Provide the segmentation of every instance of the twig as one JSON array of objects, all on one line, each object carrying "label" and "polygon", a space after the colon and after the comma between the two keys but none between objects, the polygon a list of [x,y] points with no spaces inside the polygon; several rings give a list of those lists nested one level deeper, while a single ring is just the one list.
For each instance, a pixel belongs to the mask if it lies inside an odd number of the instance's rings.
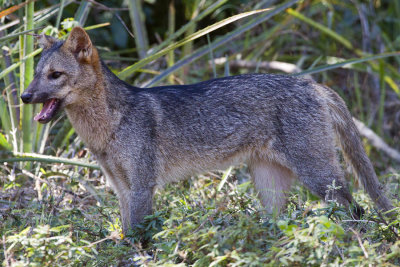
[{"label": "twig", "polygon": [[354,118],[353,119],[353,120],[361,135],[364,137],[368,139],[372,146],[382,151],[395,161],[400,162],[400,152],[392,148],[380,137],[376,134],[362,122]]},{"label": "twig", "polygon": [[3,37],[0,38],[0,42],[4,42],[3,41],[18,37],[19,36],[24,34],[29,35],[35,36],[36,35],[29,32],[37,31],[41,29],[45,28],[45,26],[40,26],[42,27],[39,27],[32,29],[15,33],[13,34],[8,34],[7,36]]},{"label": "twig", "polygon": [[0,163],[9,162],[15,162],[34,161],[38,162],[57,163],[62,163],[64,164],[84,167],[101,170],[100,169],[98,165],[87,163],[83,161],[64,158],[38,154],[34,153],[7,153],[13,158],[0,158]]},{"label": "twig", "polygon": [[9,267],[10,265],[10,264],[7,253],[6,242],[5,235],[3,235],[3,245],[4,259],[5,263],[6,261],[6,266]]},{"label": "twig", "polygon": [[369,223],[372,221],[368,220],[357,220],[354,219],[350,220],[341,220],[341,222],[354,222],[361,223],[362,222]]},{"label": "twig", "polygon": [[[101,10],[106,10],[111,12],[118,11],[126,11],[130,9],[128,8],[111,8],[94,0],[86,0],[94,5],[93,6],[93,7]],[[120,22],[131,37],[134,38],[134,35],[129,29],[125,23],[119,15],[119,14],[115,12],[114,14]]]},{"label": "twig", "polygon": [[[366,259],[370,258],[369,257],[369,256],[365,248],[362,243],[361,239],[359,235],[356,231],[351,228],[350,229],[355,235],[362,250]],[[372,265],[370,264],[367,265],[370,267],[372,267]]]},{"label": "twig", "polygon": [[113,240],[115,242],[116,240],[120,240],[121,239],[118,231],[113,231],[109,236],[100,240],[94,241],[96,242],[91,243],[88,245],[87,246],[88,248],[92,247],[97,244],[108,240]]},{"label": "twig", "polygon": [[[229,66],[233,68],[259,69],[267,71],[268,70],[273,69],[281,71],[287,73],[291,74],[294,73],[299,73],[303,70],[294,64],[286,62],[276,61],[258,61],[236,60],[229,60]],[[213,63],[217,65],[221,65],[225,64],[227,60],[225,57],[217,58],[213,60]],[[312,76],[307,74],[302,76],[306,78],[313,80]],[[212,63],[211,60],[210,63]]]},{"label": "twig", "polygon": [[114,14],[123,26],[125,29],[133,39],[134,37],[135,39],[134,35],[129,29],[125,23],[119,15],[119,14],[116,13]]},{"label": "twig", "polygon": [[[52,6],[51,7],[40,10],[34,13],[34,17],[40,16],[44,14],[48,14],[54,12],[55,9],[54,8],[59,6],[61,4],[56,4]],[[0,31],[7,29],[20,23],[21,21],[20,19],[16,19],[6,24],[1,24],[0,29]]]},{"label": "twig", "polygon": [[[84,228],[85,227],[74,226],[74,229],[87,233],[89,235],[99,237],[101,236],[101,233],[97,233],[88,229]],[[92,244],[87,245],[90,246],[92,246]],[[98,242],[96,244],[100,242],[96,241],[94,242]],[[109,237],[106,238],[109,239]],[[86,218],[88,218],[87,216]]]},{"label": "twig", "polygon": [[1,11],[0,14],[0,18],[3,17],[4,17],[11,14],[19,9],[23,7],[31,2],[37,1],[35,0],[29,0],[24,2],[23,2],[17,5],[12,6],[6,9]]},{"label": "twig", "polygon": [[[291,63],[276,61],[263,61],[259,62],[255,61],[239,60],[229,60],[229,64],[231,67],[242,68],[257,68],[266,70],[273,69],[280,70],[286,73],[297,73],[301,71],[301,69],[295,65]],[[227,60],[224,56],[220,58],[215,58],[214,61],[215,64],[220,65],[225,64]]]}]

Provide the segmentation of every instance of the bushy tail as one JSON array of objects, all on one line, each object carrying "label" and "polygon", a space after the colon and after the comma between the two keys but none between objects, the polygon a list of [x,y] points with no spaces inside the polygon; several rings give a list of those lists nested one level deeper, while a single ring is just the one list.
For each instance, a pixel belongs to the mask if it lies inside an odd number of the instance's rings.
[{"label": "bushy tail", "polygon": [[373,167],[368,157],[367,156],[360,138],[359,133],[344,102],[336,92],[329,88],[325,87],[329,96],[328,103],[335,131],[346,160],[351,164],[357,177],[362,184],[364,188],[378,207],[384,211],[392,210],[393,206],[390,200],[384,194],[382,185],[379,182]]}]

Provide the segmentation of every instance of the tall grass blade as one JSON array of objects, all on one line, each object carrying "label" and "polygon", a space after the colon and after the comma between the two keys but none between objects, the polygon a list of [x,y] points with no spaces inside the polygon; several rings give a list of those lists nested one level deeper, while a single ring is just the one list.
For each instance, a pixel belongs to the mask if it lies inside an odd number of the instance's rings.
[{"label": "tall grass blade", "polygon": [[212,65],[213,75],[214,78],[218,78],[217,77],[216,65],[214,61],[213,50],[210,46],[211,42],[209,35],[207,33],[207,39],[209,50],[209,55],[210,61]]},{"label": "tall grass blade", "polygon": [[0,79],[2,79],[12,71],[19,67],[20,66],[27,60],[34,57],[35,56],[39,54],[42,50],[43,49],[38,49],[34,51],[26,56],[22,58],[17,62],[12,64],[12,65],[5,69],[1,72],[0,73]]},{"label": "tall grass blade", "polygon": [[[24,105],[22,109],[22,124],[23,152],[32,152],[32,131],[31,131],[33,107],[32,105]],[[21,64],[22,68],[21,74],[23,74],[23,77],[21,77],[21,91],[28,87],[29,83],[32,81],[34,73],[34,62],[33,57],[28,57],[26,61]],[[31,2],[26,5],[25,10],[26,17],[25,30],[30,30],[34,28],[34,2]],[[21,47],[23,47],[24,55],[31,55],[34,51],[34,43],[33,36],[29,35],[24,36],[25,41]]]},{"label": "tall grass blade", "polygon": [[[229,58],[227,54],[225,58],[226,62],[225,60],[224,72],[224,76],[226,77],[230,76],[230,71]],[[257,66],[256,73],[258,72],[258,64]]]},{"label": "tall grass blade", "polygon": [[[186,1],[186,10],[185,15],[186,13],[186,19],[190,21],[191,20],[198,16],[199,12],[204,1],[201,4],[200,0],[194,0],[190,1]],[[193,49],[193,42],[189,42],[185,44],[184,43],[182,50],[182,57],[191,53]],[[197,24],[198,23],[192,23],[187,29],[185,32],[185,38],[194,34],[196,30]],[[182,79],[186,76],[182,75]],[[185,72],[184,70],[183,75]]]},{"label": "tall grass blade", "polygon": [[39,27],[32,29],[16,33],[12,34],[7,34],[9,35],[0,38],[0,42],[1,42],[12,39],[21,35],[23,35],[30,32],[39,30],[43,28],[44,27]]},{"label": "tall grass blade", "polygon": [[[170,36],[170,37],[174,34],[176,25],[176,15],[175,2],[176,1],[172,0],[169,5],[168,22],[168,36]],[[175,55],[173,50],[170,50],[168,54],[167,61],[168,67],[170,67],[174,65],[175,59]],[[169,82],[172,84],[174,82],[172,76],[169,77]]]},{"label": "tall grass blade", "polygon": [[262,23],[291,6],[298,2],[300,0],[292,0],[287,2],[280,5],[269,12],[256,18],[252,20],[223,37],[221,37],[214,41],[209,45],[204,46],[196,51],[192,52],[194,53],[180,60],[173,66],[164,71],[160,74],[144,85],[145,86],[151,86],[155,85],[169,75],[184,66],[200,58],[208,53],[209,49],[214,49],[223,45],[240,35],[249,30]]},{"label": "tall grass blade", "polygon": [[338,63],[325,65],[314,68],[297,73],[291,75],[295,76],[299,76],[307,74],[313,74],[323,72],[329,70],[347,66],[352,66],[350,65],[355,64],[374,60],[384,58],[398,56],[400,56],[400,51],[396,51],[398,52],[392,52],[379,54],[365,57],[361,58],[348,59]]},{"label": "tall grass blade", "polygon": [[262,9],[260,10],[250,11],[233,16],[216,23],[201,30],[200,30],[177,43],[173,44],[162,50],[126,68],[117,75],[122,79],[125,79],[139,69],[149,63],[156,59],[157,59],[166,54],[170,51],[182,46],[187,43],[199,38],[207,34],[228,24],[238,20],[252,15],[270,10],[271,9]]},{"label": "tall grass blade", "polygon": [[104,23],[88,26],[83,28],[87,31],[88,31],[99,28],[105,27],[110,25],[110,23],[108,22]]},{"label": "tall grass blade", "polygon": [[[8,113],[6,113],[8,116],[8,120],[11,125],[11,129],[8,130],[8,133],[15,132],[17,131],[17,129],[19,122],[19,118],[18,118],[16,113],[19,112],[20,112],[20,110],[19,106],[16,106],[12,104],[15,103],[15,102],[13,98],[12,92],[9,92],[8,88],[11,88],[9,89],[13,90],[12,84],[10,84],[10,87],[6,88],[5,91],[7,99],[8,105]],[[16,103],[18,103],[18,100],[16,100]]]},{"label": "tall grass blade", "polygon": [[231,173],[233,169],[233,168],[231,165],[229,168],[225,170],[222,176],[221,181],[218,186],[217,189],[217,191],[220,191],[223,187]]},{"label": "tall grass blade", "polygon": [[1,130],[5,133],[3,134],[9,135],[11,132],[13,128],[12,128],[10,115],[7,109],[7,104],[3,97],[0,97],[0,112]]},{"label": "tall grass blade", "polygon": [[400,96],[400,89],[396,82],[390,77],[391,76],[386,75],[384,77],[385,82],[391,87],[396,94]]},{"label": "tall grass blade", "polygon": [[[14,95],[8,91],[15,89],[15,81],[12,73],[5,76],[4,81],[5,88],[0,92],[2,95],[0,98],[0,124],[1,122],[3,132],[8,135],[14,127],[13,128],[13,124],[16,120],[16,114],[15,109],[11,109],[12,104],[16,104],[17,99],[11,99],[10,95]],[[0,61],[0,67],[5,68],[11,64],[11,58],[9,54],[9,49],[5,48],[1,49],[3,53],[2,53],[4,60]],[[11,102],[11,105],[6,104]],[[7,111],[7,106],[9,111]]]},{"label": "tall grass blade", "polygon": [[287,13],[314,27],[331,37],[349,49],[353,49],[353,46],[350,41],[335,32],[327,27],[303,15],[295,10],[291,8],[287,9]]},{"label": "tall grass blade", "polygon": [[135,41],[139,56],[142,59],[146,57],[146,55],[148,48],[148,39],[144,21],[144,16],[141,3],[141,0],[129,0],[128,3],[129,10],[129,14],[131,19],[132,26],[134,33],[135,37]]},{"label": "tall grass blade", "polygon": [[[37,136],[36,147],[35,151],[36,151],[41,154],[43,154],[45,148],[46,142],[48,138],[50,131],[50,125],[52,124],[47,124],[43,127],[39,128],[38,129],[37,133],[41,132],[41,134]],[[42,127],[42,124],[38,124],[41,125]]]},{"label": "tall grass blade", "polygon": [[183,34],[187,31],[187,29],[191,27],[191,25],[196,23],[214,11],[219,7],[228,1],[226,0],[219,0],[212,4],[203,11],[197,16],[184,25],[177,31],[172,34],[169,35],[169,37],[156,47],[151,49],[151,54],[153,54],[159,51],[167,46],[174,40]]},{"label": "tall grass blade", "polygon": [[361,90],[357,72],[354,73],[354,78],[353,82],[354,86],[356,100],[358,109],[359,109],[358,112],[360,115],[360,119],[363,123],[365,120],[365,118],[363,108],[363,103]]},{"label": "tall grass blade", "polygon": [[92,3],[88,1],[84,1],[82,2],[81,2],[79,7],[75,15],[75,20],[79,22],[79,25],[84,26],[86,22],[87,18],[91,8]]},{"label": "tall grass blade", "polygon": [[65,3],[65,0],[61,0],[60,3],[60,5],[58,13],[56,22],[56,26],[55,26],[58,30],[59,28],[62,16]]},{"label": "tall grass blade", "polygon": [[380,95],[378,113],[378,118],[377,131],[380,136],[383,136],[383,121],[385,102],[386,92],[385,73],[385,65],[382,59],[379,63],[379,77]]}]

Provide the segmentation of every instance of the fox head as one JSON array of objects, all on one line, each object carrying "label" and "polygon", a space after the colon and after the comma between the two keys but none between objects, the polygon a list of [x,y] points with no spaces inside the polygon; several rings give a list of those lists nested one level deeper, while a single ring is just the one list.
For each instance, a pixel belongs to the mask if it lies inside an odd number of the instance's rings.
[{"label": "fox head", "polygon": [[82,95],[94,95],[99,76],[101,65],[97,50],[93,45],[88,35],[83,28],[75,26],[65,42],[43,34],[38,37],[39,46],[43,49],[41,57],[37,65],[33,81],[29,85],[21,96],[23,103],[43,103],[43,109],[33,118],[41,123],[46,123],[52,120],[59,111],[66,107],[79,103],[82,99]]}]

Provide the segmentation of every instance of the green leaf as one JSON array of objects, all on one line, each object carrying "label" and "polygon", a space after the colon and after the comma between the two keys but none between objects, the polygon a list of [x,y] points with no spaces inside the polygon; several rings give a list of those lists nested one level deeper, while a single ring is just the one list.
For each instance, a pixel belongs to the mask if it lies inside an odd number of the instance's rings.
[{"label": "green leaf", "polygon": [[10,151],[12,150],[12,147],[8,142],[5,137],[1,132],[0,134],[0,146],[1,146],[7,150]]}]

